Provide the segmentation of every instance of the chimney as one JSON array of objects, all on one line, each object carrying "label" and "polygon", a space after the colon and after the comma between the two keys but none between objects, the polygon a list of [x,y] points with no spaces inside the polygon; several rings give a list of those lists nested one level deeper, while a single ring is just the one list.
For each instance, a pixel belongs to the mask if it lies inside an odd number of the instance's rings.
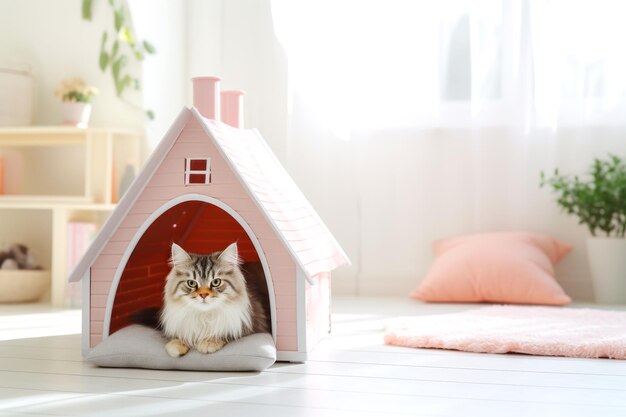
[{"label": "chimney", "polygon": [[193,86],[193,104],[200,114],[206,118],[216,120],[220,120],[220,85],[221,77],[206,76],[204,77],[196,77],[192,78]]},{"label": "chimney", "polygon": [[243,128],[243,110],[244,112],[243,103],[243,97],[246,93],[240,90],[236,90],[232,91],[221,91],[221,120],[225,123],[237,128]]}]

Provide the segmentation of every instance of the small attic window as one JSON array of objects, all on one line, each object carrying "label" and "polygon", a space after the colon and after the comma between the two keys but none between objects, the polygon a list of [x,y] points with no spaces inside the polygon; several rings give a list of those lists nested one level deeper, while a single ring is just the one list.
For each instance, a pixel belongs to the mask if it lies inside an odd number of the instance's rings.
[{"label": "small attic window", "polygon": [[211,173],[210,168],[210,158],[185,158],[185,185],[196,185],[200,184],[204,185],[210,183],[210,177]]}]

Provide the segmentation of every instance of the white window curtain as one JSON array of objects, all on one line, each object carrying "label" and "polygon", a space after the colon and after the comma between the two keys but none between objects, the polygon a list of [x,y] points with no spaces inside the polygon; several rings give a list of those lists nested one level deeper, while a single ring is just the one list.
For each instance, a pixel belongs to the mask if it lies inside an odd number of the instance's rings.
[{"label": "white window curtain", "polygon": [[616,1],[444,0],[435,2],[408,0],[328,0],[310,1],[274,0],[272,4],[276,34],[289,55],[292,81],[299,94],[318,106],[334,127],[361,129],[395,127],[463,126],[468,124],[546,126],[595,122],[624,124],[623,113],[626,98],[626,55],[623,50],[626,28],[621,18],[626,10],[626,5]]},{"label": "white window curtain", "polygon": [[611,152],[626,156],[626,53],[622,43],[626,38],[625,3],[615,1],[481,0],[466,1],[362,0],[324,0],[310,1],[272,0],[272,9],[275,31],[288,56],[291,95],[288,167],[353,259],[354,265],[337,284],[341,292],[365,294],[404,293],[416,285],[429,267],[432,241],[452,235],[486,231],[520,229],[553,234],[578,247],[559,270],[559,278],[573,296],[585,299],[591,295],[584,249],[585,230],[557,210],[548,190],[539,190],[539,171],[559,169],[582,174],[593,158]]}]

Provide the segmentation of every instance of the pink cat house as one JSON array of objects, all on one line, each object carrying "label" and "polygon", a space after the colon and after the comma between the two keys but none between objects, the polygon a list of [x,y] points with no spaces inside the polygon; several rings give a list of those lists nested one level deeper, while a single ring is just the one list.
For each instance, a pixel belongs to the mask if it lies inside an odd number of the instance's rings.
[{"label": "pink cat house", "polygon": [[87,353],[111,334],[131,324],[131,316],[142,309],[161,306],[171,244],[175,242],[190,252],[207,253],[223,249],[236,240],[244,269],[255,272],[258,282],[253,283],[268,305],[271,318],[272,333],[279,361],[303,361],[316,344],[330,329],[330,271],[349,262],[348,258],[256,129],[242,129],[243,92],[220,90],[220,79],[216,77],[193,78],[194,107],[183,109],[151,156],[71,275],[69,281],[83,281],[83,354]]}]

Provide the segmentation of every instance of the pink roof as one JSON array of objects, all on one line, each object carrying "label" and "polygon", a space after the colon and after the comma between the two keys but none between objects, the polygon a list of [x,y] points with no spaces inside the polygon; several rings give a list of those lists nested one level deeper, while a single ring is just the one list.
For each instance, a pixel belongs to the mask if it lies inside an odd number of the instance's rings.
[{"label": "pink roof", "polygon": [[349,264],[349,259],[290,176],[275,156],[257,130],[253,129],[237,129],[225,124],[206,119],[193,109],[184,109],[151,156],[142,171],[121,200],[87,252],[70,276],[70,281],[78,281],[97,258],[109,238],[121,223],[139,195],[168,152],[191,117],[196,118],[207,134],[208,140],[213,140],[231,168],[294,259],[309,278],[321,272],[330,271],[344,264]]}]

